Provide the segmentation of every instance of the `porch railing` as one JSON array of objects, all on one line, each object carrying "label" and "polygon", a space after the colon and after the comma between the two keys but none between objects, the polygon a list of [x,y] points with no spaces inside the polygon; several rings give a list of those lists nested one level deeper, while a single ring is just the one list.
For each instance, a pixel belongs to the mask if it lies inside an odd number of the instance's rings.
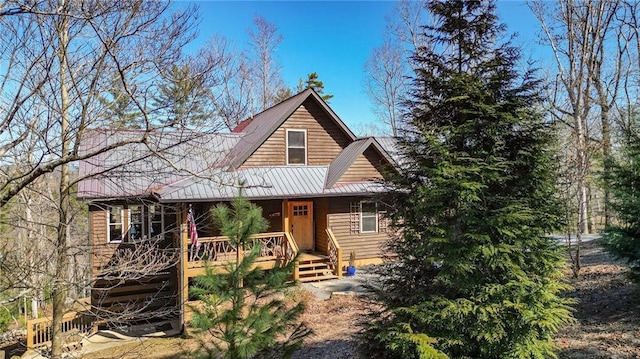
[{"label": "porch railing", "polygon": [[333,269],[334,273],[338,278],[342,278],[342,270],[341,266],[342,258],[342,250],[333,233],[331,229],[327,228],[326,231],[328,238],[328,256],[331,268]]},{"label": "porch railing", "polygon": [[[86,313],[73,311],[64,315],[62,319],[61,327],[61,331],[67,343],[74,341],[80,341],[83,337],[87,337],[97,333],[98,329],[93,317]],[[51,344],[53,330],[51,318],[39,318],[27,321],[27,348],[36,348],[49,345]]]},{"label": "porch railing", "polygon": [[[213,265],[217,265],[229,262],[235,261],[237,257],[237,248],[229,241],[228,237],[220,236],[218,237],[205,237],[199,238],[197,246],[188,245],[188,256],[189,268],[196,268],[204,266],[203,261],[207,261]],[[244,249],[243,254],[251,249],[254,245],[261,244],[261,252],[257,262],[261,262],[277,260],[282,260],[286,264],[293,260],[298,252],[298,248],[290,234],[283,232],[272,232],[268,233],[262,233],[252,236],[252,240]]]}]

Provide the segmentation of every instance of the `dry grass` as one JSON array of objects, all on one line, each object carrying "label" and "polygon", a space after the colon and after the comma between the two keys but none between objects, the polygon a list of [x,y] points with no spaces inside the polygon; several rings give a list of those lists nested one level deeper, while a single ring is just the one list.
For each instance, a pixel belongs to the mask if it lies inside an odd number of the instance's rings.
[{"label": "dry grass", "polygon": [[[558,357],[568,359],[609,358],[640,358],[640,291],[638,285],[632,283],[625,277],[626,267],[601,250],[594,241],[583,244],[582,270],[580,277],[569,279],[575,290],[566,294],[578,300],[574,314],[577,322],[565,328],[557,335],[555,340],[559,347]],[[302,319],[313,329],[314,334],[306,340],[304,348],[297,353],[294,358],[305,359],[323,359],[362,358],[357,351],[357,324],[364,314],[370,310],[368,304],[360,298],[352,296],[335,296],[329,300],[318,300],[310,293],[298,288],[288,295],[290,299],[307,301],[308,308]],[[93,359],[110,358],[151,358],[160,359],[185,357],[185,350],[194,349],[197,345],[195,339],[165,338],[132,343],[103,353],[94,353],[84,357]],[[569,270],[567,276],[572,277]]]}]

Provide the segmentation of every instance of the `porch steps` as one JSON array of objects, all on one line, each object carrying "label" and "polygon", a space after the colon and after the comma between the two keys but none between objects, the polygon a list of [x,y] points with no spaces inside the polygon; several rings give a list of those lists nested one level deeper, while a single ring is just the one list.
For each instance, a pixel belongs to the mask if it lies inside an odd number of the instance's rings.
[{"label": "porch steps", "polygon": [[328,257],[319,255],[305,253],[300,256],[298,265],[299,281],[302,282],[314,282],[334,279],[338,278],[330,267]]}]

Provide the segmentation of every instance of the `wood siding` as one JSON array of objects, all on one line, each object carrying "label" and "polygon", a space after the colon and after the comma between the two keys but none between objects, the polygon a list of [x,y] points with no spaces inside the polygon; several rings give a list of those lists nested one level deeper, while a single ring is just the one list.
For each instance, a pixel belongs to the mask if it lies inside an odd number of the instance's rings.
[{"label": "wood siding", "polygon": [[263,217],[267,220],[269,225],[265,232],[283,232],[283,225],[282,200],[271,200],[269,201],[254,201],[254,203],[262,209],[262,213]]},{"label": "wood siding", "polygon": [[327,215],[328,213],[328,200],[325,198],[315,199],[314,201],[315,219],[314,217],[315,225],[315,248],[318,253],[323,254],[328,254],[328,240],[326,230],[328,227]]},{"label": "wood siding", "polygon": [[327,165],[347,146],[350,140],[327,114],[313,100],[308,99],[253,153],[242,166],[267,166],[286,165],[286,129],[305,129],[307,133],[307,165]]},{"label": "wood siding", "polygon": [[343,257],[346,261],[352,251],[356,253],[356,258],[359,260],[375,258],[380,258],[384,255],[383,246],[390,237],[387,233],[351,233],[350,228],[350,202],[359,202],[362,198],[348,197],[344,198],[333,198],[329,199],[329,204],[328,225],[332,230],[336,238],[342,249]]},{"label": "wood siding", "polygon": [[355,182],[374,178],[378,179],[383,177],[379,169],[381,166],[382,160],[379,154],[371,148],[369,148],[358,157],[351,166],[341,177],[338,182]]},{"label": "wood siding", "polygon": [[[137,244],[118,242],[107,243],[107,210],[99,206],[90,206],[90,224],[91,262],[93,277],[91,293],[91,305],[110,313],[135,313],[139,314],[146,313],[140,317],[150,319],[156,315],[166,317],[177,315],[177,268],[172,265],[163,271],[139,275],[134,279],[125,274],[120,278],[105,278],[104,274],[108,271],[111,277],[118,277],[117,270],[112,267],[120,265],[117,259],[120,251],[132,251]],[[154,245],[162,250],[173,247],[172,239],[168,236],[163,240],[153,241]],[[124,215],[124,229],[128,227],[128,214],[125,208]],[[165,216],[165,227],[176,229],[175,225],[166,222],[171,219]]]}]

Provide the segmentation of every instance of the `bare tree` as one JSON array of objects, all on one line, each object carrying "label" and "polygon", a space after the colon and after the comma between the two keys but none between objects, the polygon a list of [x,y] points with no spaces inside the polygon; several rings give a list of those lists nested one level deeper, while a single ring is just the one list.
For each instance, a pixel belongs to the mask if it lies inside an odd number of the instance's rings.
[{"label": "bare tree", "polygon": [[218,69],[217,69],[219,81],[212,89],[213,102],[215,110],[215,114],[221,119],[229,130],[233,129],[241,122],[257,112],[257,108],[254,98],[254,90],[255,80],[252,73],[250,62],[246,53],[233,48],[229,41],[223,37],[216,36],[208,42],[207,48],[216,55],[220,62]]},{"label": "bare tree", "polygon": [[[580,246],[583,233],[589,233],[591,220],[589,203],[591,183],[588,178],[593,175],[593,155],[600,151],[605,159],[611,156],[612,143],[611,132],[612,110],[619,106],[619,89],[626,75],[624,69],[629,64],[627,60],[629,44],[627,27],[621,26],[621,19],[626,17],[619,2],[601,1],[578,2],[571,1],[559,1],[552,6],[547,2],[532,1],[528,4],[541,24],[544,42],[548,44],[552,50],[556,66],[555,79],[551,84],[550,113],[558,120],[566,125],[574,137],[571,142],[574,155],[565,157],[571,159],[571,165],[575,168],[573,181],[576,192],[577,223],[576,234],[577,243],[573,267],[576,276],[580,269]],[[605,223],[609,222],[608,204],[609,198],[608,191],[605,187]],[[600,125],[596,125],[598,117]]]},{"label": "bare tree", "polygon": [[281,68],[275,56],[275,51],[284,38],[279,34],[276,26],[260,16],[256,16],[253,22],[256,29],[249,29],[248,32],[251,40],[250,45],[251,49],[250,54],[253,64],[253,68],[257,94],[257,98],[261,106],[259,110],[263,110],[273,104],[273,100],[278,90],[283,87],[282,80],[280,73]]},{"label": "bare tree", "polygon": [[[152,100],[174,65],[190,64],[194,61],[206,61],[198,68],[200,76],[207,76],[216,65],[210,57],[186,59],[180,50],[195,36],[195,8],[189,7],[179,12],[169,12],[169,3],[137,0],[119,1],[80,1],[58,0],[30,1],[8,0],[0,8],[0,66],[0,138],[0,207],[5,207],[26,191],[36,191],[36,183],[48,173],[54,174],[55,189],[50,196],[55,214],[46,236],[52,245],[48,260],[50,267],[47,271],[53,300],[53,333],[52,356],[57,359],[62,355],[61,324],[67,298],[68,276],[74,248],[69,234],[75,209],[73,205],[73,187],[83,177],[73,178],[70,165],[74,162],[108,154],[114,150],[132,144],[147,147],[148,151],[130,154],[134,156],[156,156],[162,158],[165,147],[151,143],[153,134],[168,131],[180,134],[180,141],[187,142],[194,136],[184,126],[184,122],[162,116],[162,109],[155,106]],[[137,114],[140,129],[117,141],[91,143],[81,151],[80,147],[93,129],[113,127],[105,99],[110,99],[114,80]],[[19,275],[5,281],[8,287],[29,276],[27,272],[42,264],[41,258],[35,257],[36,264],[15,263],[19,268],[3,268],[1,272]],[[11,264],[3,254],[0,265]],[[216,124],[208,124],[202,131],[210,130]],[[166,163],[170,169],[176,163]]]},{"label": "bare tree", "polygon": [[414,54],[429,46],[426,35],[428,29],[423,25],[430,24],[429,15],[422,2],[401,0],[396,3],[394,11],[386,17],[387,24],[382,45],[373,49],[364,66],[367,77],[364,84],[364,88],[373,104],[374,111],[379,119],[389,130],[384,132],[397,136],[401,124],[402,104],[407,95],[409,79],[412,75],[411,71],[414,67],[413,58]]},{"label": "bare tree", "polygon": [[365,72],[367,75],[365,86],[365,90],[374,104],[374,110],[380,120],[388,125],[393,136],[398,136],[398,123],[401,115],[400,108],[401,101],[407,90],[408,69],[409,65],[404,56],[404,50],[395,42],[391,40],[387,40],[379,47],[373,49],[371,55],[365,64]]}]

